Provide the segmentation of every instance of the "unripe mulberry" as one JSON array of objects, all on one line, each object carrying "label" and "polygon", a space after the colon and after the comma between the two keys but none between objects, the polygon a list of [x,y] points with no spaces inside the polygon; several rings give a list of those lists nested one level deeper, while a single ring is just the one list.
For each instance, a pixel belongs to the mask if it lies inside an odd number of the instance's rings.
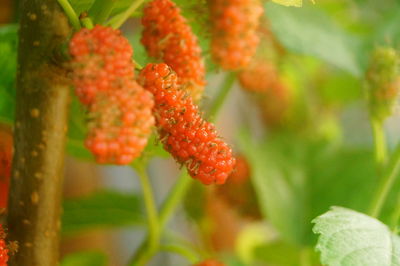
[{"label": "unripe mulberry", "polygon": [[83,104],[90,104],[96,96],[97,92],[110,90],[119,84],[122,86],[125,78],[130,79],[134,77],[134,68],[132,64],[132,59],[133,51],[127,39],[122,36],[120,31],[100,25],[96,25],[93,29],[82,28],[79,32],[75,33],[70,42],[69,50],[72,57],[73,79],[77,95]]},{"label": "unripe mulberry", "polygon": [[141,42],[146,48],[149,55],[153,57],[161,59],[173,69],[177,74],[179,84],[183,85],[190,93],[192,97],[196,101],[200,98],[205,85],[205,68],[203,60],[201,56],[201,49],[198,43],[198,39],[193,33],[185,18],[181,14],[180,8],[173,2],[169,0],[153,0],[145,7],[142,22],[144,28]]},{"label": "unripe mulberry", "polygon": [[5,233],[1,224],[0,225],[0,266],[7,266],[7,262],[9,257],[8,254],[8,250],[7,245],[5,241]]},{"label": "unripe mulberry", "polygon": [[369,67],[366,75],[370,113],[375,119],[382,120],[391,115],[399,93],[400,85],[400,78],[399,74],[400,61],[399,56],[395,49],[388,47],[379,47],[373,52]]},{"label": "unripe mulberry", "polygon": [[12,162],[13,146],[13,139],[11,131],[7,126],[0,125],[0,208],[7,208],[7,202],[8,196]]},{"label": "unripe mulberry", "polygon": [[73,69],[72,78],[76,88],[76,94],[88,110],[89,124],[89,130],[85,144],[95,157],[97,162],[102,163],[127,164],[138,157],[146,145],[155,121],[151,111],[154,104],[151,93],[143,89],[134,79],[134,66],[132,60],[133,51],[127,39],[122,36],[120,31],[107,27],[97,25],[92,29],[83,29],[75,34],[71,40],[70,51],[73,59],[72,64]]},{"label": "unripe mulberry", "polygon": [[194,265],[195,266],[225,266],[225,264],[216,260],[212,259],[209,259]]},{"label": "unripe mulberry", "polygon": [[210,8],[212,27],[212,35],[211,50],[213,58],[224,70],[237,70],[246,66],[256,51],[259,40],[257,33],[257,29],[259,24],[259,19],[263,11],[262,6],[259,0],[210,0]]},{"label": "unripe mulberry", "polygon": [[193,102],[190,96],[182,89],[178,85],[177,81],[178,77],[166,64],[149,64],[141,71],[141,79],[145,89],[149,90],[154,96],[155,102],[154,112],[160,137],[165,149],[170,152],[179,163],[186,166],[190,175],[205,184],[217,183],[218,184],[223,184],[233,169],[235,162],[233,157],[231,148],[218,136],[213,124],[207,122],[200,116],[198,108]]}]

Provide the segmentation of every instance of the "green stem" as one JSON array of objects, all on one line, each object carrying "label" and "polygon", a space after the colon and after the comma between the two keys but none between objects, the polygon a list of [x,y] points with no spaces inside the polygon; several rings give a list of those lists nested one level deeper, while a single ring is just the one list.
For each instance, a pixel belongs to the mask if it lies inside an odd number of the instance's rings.
[{"label": "green stem", "polygon": [[105,0],[97,0],[92,6],[88,12],[95,24],[103,24],[109,17],[113,9],[116,2],[116,0],[109,0],[103,1]]},{"label": "green stem", "polygon": [[164,251],[178,254],[187,259],[191,264],[195,263],[200,260],[199,259],[197,255],[189,249],[183,246],[179,245],[162,245],[164,246],[160,246],[160,250]]},{"label": "green stem", "polygon": [[371,118],[371,121],[374,139],[375,151],[375,158],[377,165],[379,171],[381,171],[383,168],[385,164],[387,156],[387,148],[385,135],[382,121],[377,119]]},{"label": "green stem", "polygon": [[228,72],[226,75],[223,85],[218,94],[212,103],[208,113],[208,117],[212,120],[215,120],[215,117],[221,108],[224,103],[224,102],[232,87],[236,78],[236,73],[234,72]]},{"label": "green stem", "polygon": [[370,210],[369,214],[373,217],[378,217],[389,192],[395,181],[400,169],[400,144],[398,144],[392,156],[391,157],[386,170],[383,175],[380,183],[373,199]]},{"label": "green stem", "polygon": [[78,31],[81,27],[80,23],[79,18],[70,4],[68,0],[57,0],[60,5],[64,11],[74,29]]},{"label": "green stem", "polygon": [[142,167],[137,167],[136,170],[141,182],[145,203],[148,219],[148,235],[146,241],[146,245],[142,252],[134,260],[133,265],[145,265],[146,263],[157,249],[159,245],[160,231],[157,209],[155,202],[151,185],[146,170]]},{"label": "green stem", "polygon": [[135,0],[127,10],[121,14],[117,16],[109,22],[109,25],[115,29],[120,27],[133,13],[139,6],[147,0]]},{"label": "green stem", "polygon": [[82,24],[85,28],[92,29],[94,26],[93,22],[89,17],[85,17],[87,18],[84,18],[80,20]]}]

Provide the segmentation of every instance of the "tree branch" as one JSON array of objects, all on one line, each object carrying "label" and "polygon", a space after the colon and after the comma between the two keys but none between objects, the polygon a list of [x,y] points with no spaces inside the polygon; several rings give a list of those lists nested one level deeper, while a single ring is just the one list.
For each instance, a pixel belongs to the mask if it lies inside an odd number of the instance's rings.
[{"label": "tree branch", "polygon": [[57,265],[58,255],[60,220],[60,207],[64,160],[64,151],[66,135],[69,98],[69,86],[66,77],[67,71],[57,59],[56,52],[69,36],[70,28],[64,14],[59,7],[57,1],[51,0],[20,0],[20,23],[17,80],[17,89],[15,131],[15,148],[9,205],[8,224],[8,238],[13,241],[17,241],[19,246],[18,252],[10,258],[9,265],[23,265],[44,266]]}]

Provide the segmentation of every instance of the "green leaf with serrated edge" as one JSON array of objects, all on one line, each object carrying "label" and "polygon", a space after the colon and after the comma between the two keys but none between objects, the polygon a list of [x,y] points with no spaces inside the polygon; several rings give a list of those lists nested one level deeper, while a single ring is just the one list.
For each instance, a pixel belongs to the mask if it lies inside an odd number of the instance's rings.
[{"label": "green leaf with serrated edge", "polygon": [[60,266],[106,266],[107,264],[107,258],[105,254],[101,252],[95,251],[86,251],[82,252],[79,252],[66,255],[62,260],[60,264]]},{"label": "green leaf with serrated edge", "polygon": [[287,6],[301,7],[302,5],[302,0],[272,0],[272,2],[282,5]]},{"label": "green leaf with serrated edge", "polygon": [[301,54],[313,56],[346,71],[351,74],[358,77],[362,75],[363,71],[363,67],[358,56],[362,42],[359,38],[346,32],[339,24],[335,22],[331,16],[320,9],[315,5],[308,5],[301,8],[287,8],[271,3],[265,3],[265,14],[270,22],[272,31],[278,39],[289,51]]},{"label": "green leaf with serrated edge", "polygon": [[78,198],[65,199],[63,203],[62,226],[62,233],[67,234],[76,233],[83,230],[98,228],[108,228],[130,226],[142,224],[144,223],[140,199],[137,195],[129,194],[125,194],[113,191],[99,191],[90,195]]},{"label": "green leaf with serrated edge", "polygon": [[340,207],[332,207],[331,210],[313,220],[315,224],[313,230],[315,234],[320,234],[316,248],[321,254],[321,261],[324,265],[335,266],[400,266],[400,238],[392,233],[388,227],[379,221],[364,214],[348,209]]}]

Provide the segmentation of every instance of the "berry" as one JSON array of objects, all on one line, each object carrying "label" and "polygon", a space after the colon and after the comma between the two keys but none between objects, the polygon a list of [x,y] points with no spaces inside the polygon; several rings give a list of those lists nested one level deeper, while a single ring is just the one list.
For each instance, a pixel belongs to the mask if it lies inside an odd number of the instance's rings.
[{"label": "berry", "polygon": [[256,51],[259,40],[257,33],[259,19],[263,11],[262,6],[259,0],[212,0],[210,3],[210,8],[212,27],[212,33],[211,52],[214,60],[225,70],[237,70],[246,66]]},{"label": "berry", "polygon": [[0,266],[7,266],[7,262],[9,257],[8,256],[8,250],[7,245],[5,241],[5,236],[6,236],[2,226],[0,223]]},{"label": "berry", "polygon": [[399,56],[395,49],[388,47],[379,47],[373,52],[369,67],[366,75],[369,105],[371,116],[378,120],[382,120],[391,115],[395,106],[400,86],[399,68],[400,64]]},{"label": "berry", "polygon": [[93,29],[84,28],[75,34],[71,39],[69,47],[70,53],[73,58],[72,62],[73,72],[73,81],[76,89],[76,93],[83,104],[90,104],[96,96],[97,92],[111,90],[119,83],[123,86],[124,78],[130,79],[134,77],[134,68],[132,65],[132,59],[133,51],[127,39],[122,36],[120,31],[100,25],[96,25]]},{"label": "berry", "polygon": [[150,56],[161,59],[173,69],[179,77],[178,82],[186,87],[192,97],[196,101],[200,98],[205,85],[205,69],[203,60],[201,56],[201,49],[198,43],[198,39],[193,33],[185,18],[181,14],[180,8],[173,2],[169,0],[153,0],[145,7],[142,22],[144,28],[141,41],[146,48]]},{"label": "berry", "polygon": [[175,159],[181,164],[186,166],[190,175],[205,184],[217,183],[222,185],[234,168],[235,160],[232,155],[232,150],[217,134],[214,125],[206,121],[200,116],[198,108],[193,102],[190,96],[177,83],[178,78],[171,68],[163,64],[149,64],[141,71],[141,80],[145,89],[149,90],[154,96],[155,104],[153,111],[156,118],[156,123],[160,137],[165,149],[172,154]]},{"label": "berry", "polygon": [[194,265],[195,266],[225,266],[225,264],[213,259],[209,259],[207,260],[206,260]]},{"label": "berry", "polygon": [[89,121],[88,125],[89,131],[85,143],[86,147],[92,152],[98,163],[128,164],[134,159],[138,157],[146,145],[155,121],[151,111],[154,104],[151,94],[140,86],[134,79],[134,67],[132,60],[133,51],[127,39],[122,36],[120,31],[107,27],[97,25],[92,29],[83,29],[76,33],[71,40],[70,47],[70,52],[73,58],[72,62],[73,70],[72,78],[76,88],[76,93],[83,104],[87,107]]},{"label": "berry", "polygon": [[278,81],[278,74],[276,68],[270,61],[253,60],[248,66],[239,73],[238,77],[241,87],[246,90],[250,92],[266,93],[270,89],[275,87],[275,86]]},{"label": "berry", "polygon": [[6,208],[7,206],[8,195],[10,178],[11,172],[12,159],[13,147],[13,139],[12,135],[11,130],[7,127],[0,125],[0,208]]}]

